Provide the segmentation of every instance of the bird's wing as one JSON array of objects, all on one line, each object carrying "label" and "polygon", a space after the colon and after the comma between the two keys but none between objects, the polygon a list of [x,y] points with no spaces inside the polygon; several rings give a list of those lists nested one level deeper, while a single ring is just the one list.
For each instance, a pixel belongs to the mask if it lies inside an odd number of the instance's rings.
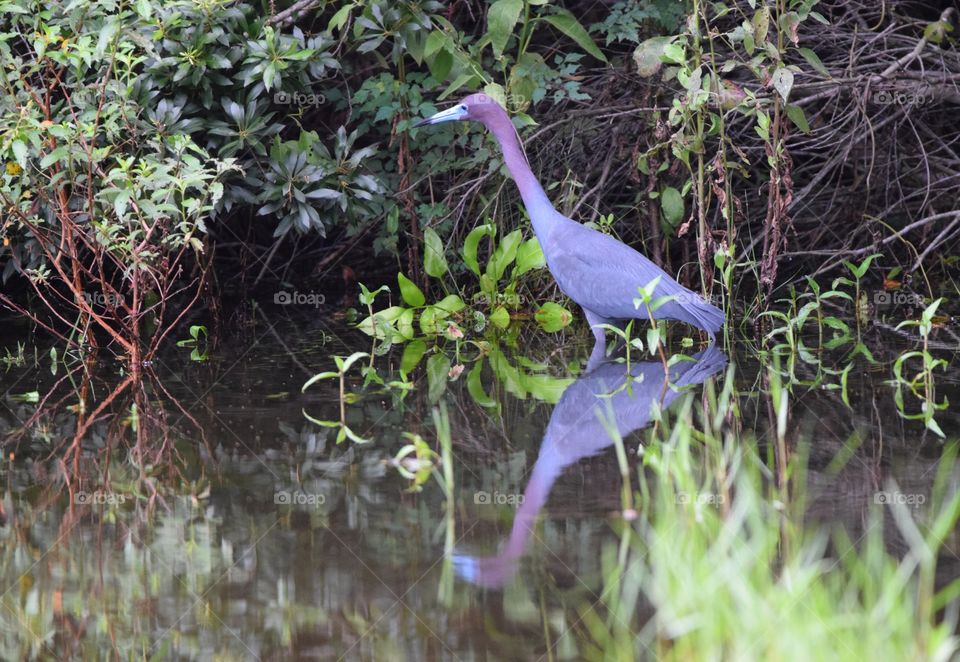
[{"label": "bird's wing", "polygon": [[640,296],[638,290],[659,276],[660,280],[654,292],[654,297],[692,293],[678,283],[667,273],[637,251],[607,235],[583,226],[578,227],[566,235],[561,246],[554,245],[546,254],[548,264],[562,291],[578,304],[607,319],[626,319],[640,316],[632,300]]}]

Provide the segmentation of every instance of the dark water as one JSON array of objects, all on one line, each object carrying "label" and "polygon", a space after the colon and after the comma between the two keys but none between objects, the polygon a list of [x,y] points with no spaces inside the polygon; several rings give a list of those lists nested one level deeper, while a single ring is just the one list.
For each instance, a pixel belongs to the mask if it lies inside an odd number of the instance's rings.
[{"label": "dark water", "polygon": [[[154,363],[149,379],[118,394],[78,439],[78,391],[92,410],[123,378],[121,366],[106,362],[69,375],[62,364],[53,374],[48,356],[9,368],[1,379],[0,433],[5,437],[0,535],[0,659],[479,660],[579,659],[579,606],[598,602],[602,578],[601,549],[617,542],[622,513],[619,464],[601,423],[586,404],[597,390],[622,384],[625,367],[575,384],[558,406],[535,396],[559,392],[589,347],[540,344],[524,353],[541,385],[519,398],[517,385],[485,369],[481,384],[500,409],[480,407],[468,391],[466,370],[442,395],[450,414],[454,461],[454,498],[450,502],[432,477],[415,493],[391,461],[413,432],[437,447],[423,366],[411,376],[419,387],[404,398],[375,389],[346,407],[347,424],[372,444],[335,443],[336,432],[306,419],[339,419],[338,381],[323,381],[301,395],[301,385],[315,372],[334,369],[330,357],[369,349],[367,339],[339,324],[313,321],[273,330],[263,323],[240,330],[211,351],[207,362],[190,361],[188,349],[172,350]],[[808,449],[808,518],[843,525],[855,539],[868,509],[890,477],[907,493],[928,497],[943,443],[895,414],[885,372],[861,368],[849,375],[850,409],[843,405],[838,391],[818,388],[793,393],[788,447]],[[681,368],[693,390],[669,397],[701,399],[701,382],[736,378],[740,417],[727,423],[769,440],[772,422],[759,366],[744,346],[734,350],[729,374],[726,355],[701,356],[701,363]],[[611,419],[634,450],[649,413],[649,394],[661,394],[662,367],[652,362],[638,393],[610,401]],[[374,359],[382,376],[396,378],[401,349]],[[944,374],[938,394],[957,400],[956,371]],[[948,410],[937,417],[949,437],[958,429],[956,412]],[[960,561],[953,557],[940,566],[945,575],[960,575]],[[350,372],[347,391],[361,390],[359,372]],[[516,352],[504,349],[511,366],[525,365]],[[42,402],[21,402],[16,396],[33,392]],[[829,469],[840,453],[848,458],[839,470]],[[83,477],[65,486],[64,474]]]}]

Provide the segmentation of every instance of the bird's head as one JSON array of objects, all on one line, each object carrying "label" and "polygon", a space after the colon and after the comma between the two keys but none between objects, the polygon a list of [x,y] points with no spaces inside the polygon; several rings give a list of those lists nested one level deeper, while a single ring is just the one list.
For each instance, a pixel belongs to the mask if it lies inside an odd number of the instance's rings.
[{"label": "bird's head", "polygon": [[505,110],[493,97],[483,93],[477,93],[469,96],[460,101],[457,105],[439,112],[416,123],[414,127],[428,125],[457,120],[472,120],[481,122],[489,128],[498,119],[505,119],[509,124],[509,119]]}]

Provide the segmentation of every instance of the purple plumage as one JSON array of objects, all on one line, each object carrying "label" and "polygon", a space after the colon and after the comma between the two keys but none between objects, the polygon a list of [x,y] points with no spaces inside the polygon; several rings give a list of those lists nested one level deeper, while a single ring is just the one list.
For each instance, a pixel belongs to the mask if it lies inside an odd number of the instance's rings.
[{"label": "purple plumage", "polygon": [[472,120],[480,122],[494,135],[501,147],[507,168],[517,185],[544,253],[548,267],[563,292],[583,309],[596,340],[591,361],[602,358],[604,351],[604,331],[596,325],[630,319],[648,319],[646,307],[633,304],[639,297],[638,289],[660,278],[653,292],[653,300],[667,295],[674,298],[653,311],[653,318],[681,321],[703,330],[713,341],[725,322],[724,312],[681,285],[662,269],[634,249],[607,235],[580,224],[557,212],[531,170],[516,131],[505,110],[492,98],[482,93],[469,96],[459,104],[422,121],[417,126],[455,120]]}]

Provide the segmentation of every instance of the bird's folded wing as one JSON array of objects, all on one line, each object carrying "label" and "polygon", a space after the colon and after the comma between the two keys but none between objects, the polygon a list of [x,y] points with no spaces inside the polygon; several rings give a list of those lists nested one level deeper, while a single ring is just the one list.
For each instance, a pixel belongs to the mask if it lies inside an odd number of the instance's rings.
[{"label": "bird's folded wing", "polygon": [[580,241],[570,241],[548,255],[548,263],[562,291],[577,303],[599,315],[611,319],[624,319],[638,316],[633,300],[640,297],[639,289],[659,277],[659,281],[654,291],[654,298],[667,295],[678,295],[690,292],[659,267],[635,250],[599,232],[593,232],[575,237]]}]

